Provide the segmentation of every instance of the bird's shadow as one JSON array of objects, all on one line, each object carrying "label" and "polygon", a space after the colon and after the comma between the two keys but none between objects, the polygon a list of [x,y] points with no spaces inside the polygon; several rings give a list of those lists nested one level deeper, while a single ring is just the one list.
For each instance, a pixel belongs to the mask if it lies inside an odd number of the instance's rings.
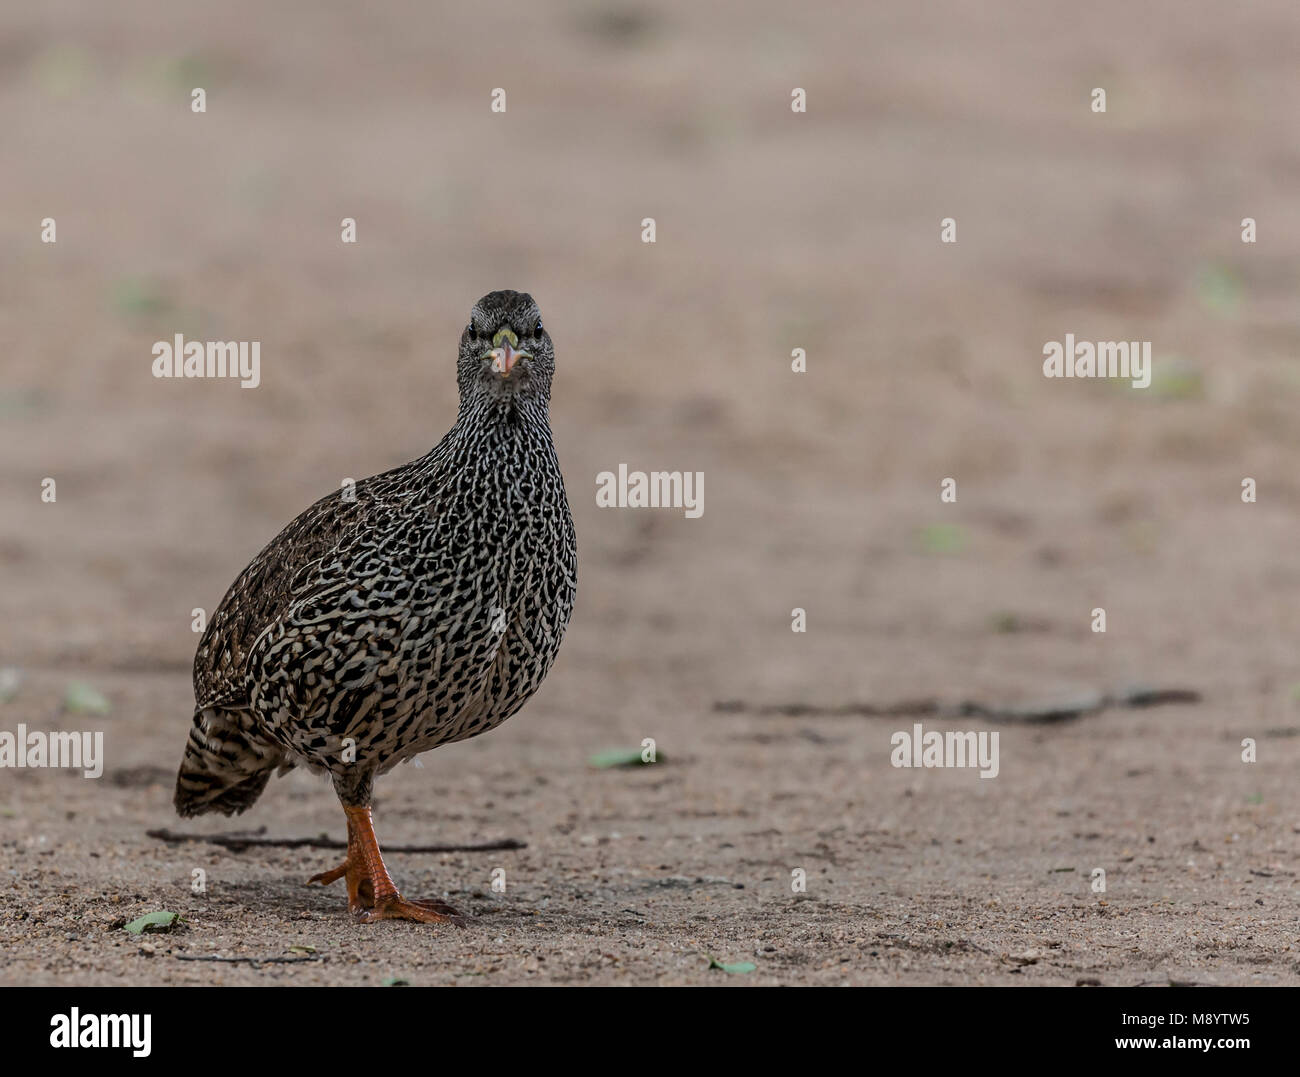
[{"label": "bird's shadow", "polygon": [[[304,871],[301,878],[287,877],[282,879],[241,881],[224,884],[221,889],[222,902],[262,916],[272,911],[288,919],[295,919],[303,913],[351,919],[347,907],[347,889],[342,880],[328,886],[306,883],[312,872]],[[516,912],[505,905],[489,901],[485,903],[472,900],[473,891],[449,891],[445,896],[440,892],[429,900],[444,901],[458,909],[464,916],[467,927],[483,920],[498,925],[511,920],[525,921],[529,918],[525,912]],[[418,885],[412,885],[408,896],[424,897]]]}]

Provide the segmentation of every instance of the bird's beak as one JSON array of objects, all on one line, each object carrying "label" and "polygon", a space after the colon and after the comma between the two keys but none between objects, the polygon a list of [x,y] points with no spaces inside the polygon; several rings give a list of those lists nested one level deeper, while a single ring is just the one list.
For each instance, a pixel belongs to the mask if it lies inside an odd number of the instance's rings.
[{"label": "bird's beak", "polygon": [[508,376],[519,358],[532,355],[525,350],[518,350],[518,339],[515,333],[508,329],[500,329],[493,337],[493,348],[484,355],[492,358],[491,369],[504,377]]}]

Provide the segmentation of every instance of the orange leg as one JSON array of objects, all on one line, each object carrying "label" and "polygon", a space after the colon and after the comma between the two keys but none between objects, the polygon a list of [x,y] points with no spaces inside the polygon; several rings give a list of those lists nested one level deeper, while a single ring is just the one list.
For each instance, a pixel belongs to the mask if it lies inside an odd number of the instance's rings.
[{"label": "orange leg", "polygon": [[346,877],[350,912],[362,924],[384,919],[402,919],[428,923],[449,922],[464,926],[464,917],[454,907],[439,901],[416,901],[403,898],[390,877],[384,864],[374,830],[369,807],[344,806],[348,827],[348,849],[346,861],[337,867],[313,876],[307,883],[329,884]]}]

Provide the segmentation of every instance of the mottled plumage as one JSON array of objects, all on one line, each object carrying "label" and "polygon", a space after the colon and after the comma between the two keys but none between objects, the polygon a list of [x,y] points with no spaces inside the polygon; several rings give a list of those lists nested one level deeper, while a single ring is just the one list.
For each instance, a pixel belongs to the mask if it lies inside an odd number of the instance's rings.
[{"label": "mottled plumage", "polygon": [[240,574],[211,618],[194,660],[196,712],[177,783],[175,803],[181,815],[242,812],[258,798],[272,772],[301,763],[329,771],[344,808],[368,808],[375,776],[432,747],[484,733],[516,713],[540,685],[556,656],[576,594],[576,546],[573,525],[547,418],[554,351],[529,295],[503,290],[480,299],[461,338],[458,368],[460,407],[456,424],[427,456],[356,484],[354,498],[340,490],[316,502],[285,528]]}]

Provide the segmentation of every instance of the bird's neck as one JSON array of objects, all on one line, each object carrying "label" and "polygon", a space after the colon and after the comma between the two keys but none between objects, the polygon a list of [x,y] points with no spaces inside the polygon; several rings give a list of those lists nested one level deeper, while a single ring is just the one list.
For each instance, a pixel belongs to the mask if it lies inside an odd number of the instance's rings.
[{"label": "bird's neck", "polygon": [[466,430],[490,428],[499,433],[514,432],[525,437],[530,431],[545,430],[549,435],[549,415],[546,399],[535,395],[514,393],[497,397],[477,396],[461,400],[456,427]]},{"label": "bird's neck", "polygon": [[546,400],[535,397],[514,395],[509,398],[462,400],[457,420],[444,441],[445,448],[459,466],[492,467],[529,458],[548,457],[554,452]]}]

